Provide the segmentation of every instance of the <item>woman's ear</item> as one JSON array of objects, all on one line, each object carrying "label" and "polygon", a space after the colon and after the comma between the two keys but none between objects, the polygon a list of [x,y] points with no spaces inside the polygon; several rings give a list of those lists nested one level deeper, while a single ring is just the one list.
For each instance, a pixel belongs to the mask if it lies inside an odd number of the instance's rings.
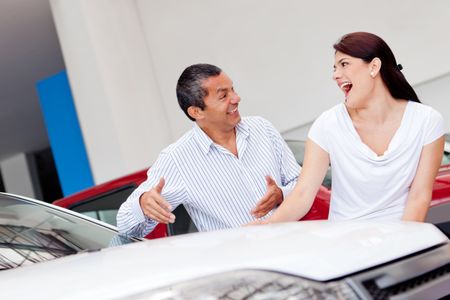
[{"label": "woman's ear", "polygon": [[380,59],[378,57],[374,57],[376,58],[373,58],[369,65],[370,65],[370,76],[374,78],[379,72],[381,68],[382,63]]},{"label": "woman's ear", "polygon": [[200,108],[196,106],[190,106],[187,110],[189,116],[196,120],[200,120],[203,119],[203,110]]}]

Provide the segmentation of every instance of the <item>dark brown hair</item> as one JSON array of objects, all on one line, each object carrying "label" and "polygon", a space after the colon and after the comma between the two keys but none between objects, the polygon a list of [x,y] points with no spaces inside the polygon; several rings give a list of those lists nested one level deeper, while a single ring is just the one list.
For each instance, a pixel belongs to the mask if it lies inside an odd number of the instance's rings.
[{"label": "dark brown hair", "polygon": [[202,111],[205,107],[204,98],[208,95],[208,91],[203,88],[203,84],[205,80],[211,77],[219,76],[222,71],[219,67],[209,64],[195,64],[186,68],[180,76],[177,83],[176,90],[177,97],[180,107],[190,120],[195,121],[188,113],[188,108],[191,106],[201,107]]},{"label": "dark brown hair", "polygon": [[397,99],[404,99],[420,103],[420,100],[414,90],[408,82],[401,71],[402,66],[397,64],[395,57],[392,51],[383,39],[373,34],[366,32],[356,32],[343,35],[333,46],[335,50],[354,57],[359,58],[368,63],[372,61],[376,57],[380,59],[382,63],[381,65],[380,74],[383,81],[392,96]]}]

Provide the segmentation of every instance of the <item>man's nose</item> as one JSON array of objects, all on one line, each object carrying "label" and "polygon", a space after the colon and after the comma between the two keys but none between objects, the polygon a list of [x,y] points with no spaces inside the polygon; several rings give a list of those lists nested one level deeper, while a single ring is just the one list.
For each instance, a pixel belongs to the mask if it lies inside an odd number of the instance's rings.
[{"label": "man's nose", "polygon": [[241,99],[239,95],[236,93],[234,93],[232,98],[231,101],[231,102],[235,104],[239,103]]}]

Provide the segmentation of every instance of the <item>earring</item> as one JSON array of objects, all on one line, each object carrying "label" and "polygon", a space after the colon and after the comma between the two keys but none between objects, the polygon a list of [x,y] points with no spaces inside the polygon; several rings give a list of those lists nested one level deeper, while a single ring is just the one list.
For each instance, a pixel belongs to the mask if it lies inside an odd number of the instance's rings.
[{"label": "earring", "polygon": [[374,71],[370,72],[370,76],[373,77],[374,77],[374,72],[372,72]]}]

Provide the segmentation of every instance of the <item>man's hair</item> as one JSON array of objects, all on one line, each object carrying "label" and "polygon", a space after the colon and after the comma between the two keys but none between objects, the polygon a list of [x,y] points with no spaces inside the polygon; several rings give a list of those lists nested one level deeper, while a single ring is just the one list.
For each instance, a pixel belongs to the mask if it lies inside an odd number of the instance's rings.
[{"label": "man's hair", "polygon": [[208,91],[202,87],[203,82],[208,78],[218,76],[222,71],[219,67],[208,64],[196,64],[190,66],[185,69],[179,78],[177,83],[176,90],[177,97],[180,107],[190,120],[195,121],[188,113],[188,108],[191,106],[196,106],[203,110],[205,107],[204,98],[208,95]]}]

